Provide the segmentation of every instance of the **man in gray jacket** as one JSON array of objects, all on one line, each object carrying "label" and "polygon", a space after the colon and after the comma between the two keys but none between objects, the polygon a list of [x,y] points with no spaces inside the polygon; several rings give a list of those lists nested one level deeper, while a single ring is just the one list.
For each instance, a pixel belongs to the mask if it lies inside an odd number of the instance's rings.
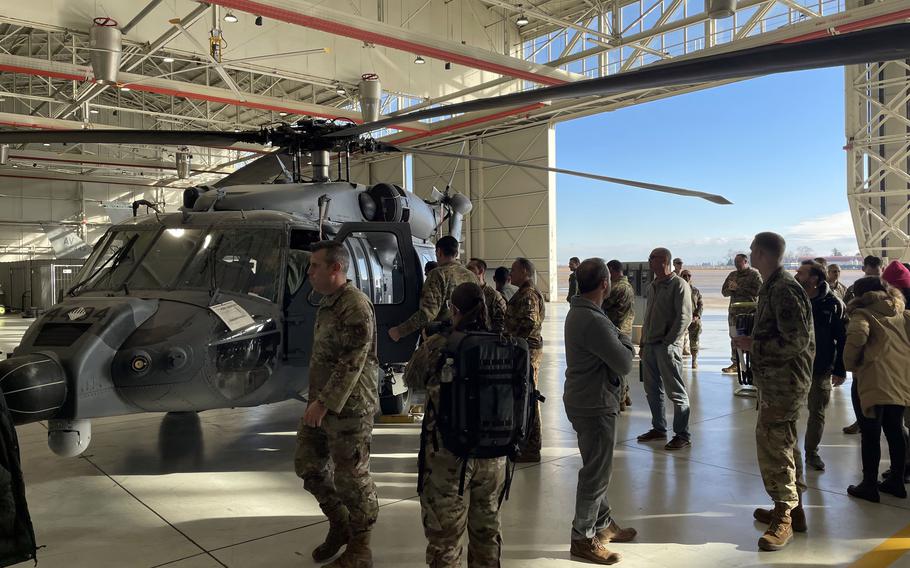
[{"label": "man in gray jacket", "polygon": [[568,417],[576,432],[583,466],[579,472],[576,499],[576,510],[571,533],[571,555],[600,564],[612,564],[619,561],[620,555],[607,549],[608,542],[628,542],[637,535],[632,528],[621,529],[612,518],[607,493],[612,471],[612,463],[616,432],[616,420],[622,395],[622,377],[631,371],[633,348],[628,337],[620,333],[601,308],[604,299],[610,292],[610,274],[603,259],[594,258],[583,261],[576,271],[579,294],[573,298],[565,324],[565,341],[567,365],[563,399]]},{"label": "man in gray jacket", "polygon": [[664,404],[664,391],[674,405],[674,438],[664,446],[666,450],[678,450],[692,446],[688,427],[690,410],[687,389],[682,373],[682,352],[683,338],[691,322],[692,316],[691,292],[688,284],[671,269],[671,252],[664,248],[656,248],[649,255],[649,267],[655,277],[649,288],[647,305],[642,328],[641,347],[641,360],[645,390],[652,416],[652,429],[638,437],[639,442],[666,440],[667,426]]}]

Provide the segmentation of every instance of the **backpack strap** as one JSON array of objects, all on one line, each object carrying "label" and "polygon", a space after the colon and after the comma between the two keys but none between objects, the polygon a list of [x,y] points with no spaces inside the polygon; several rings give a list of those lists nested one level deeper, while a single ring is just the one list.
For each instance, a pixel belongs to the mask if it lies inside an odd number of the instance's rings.
[{"label": "backpack strap", "polygon": [[464,493],[464,488],[466,479],[468,459],[467,457],[463,457],[461,461],[461,467],[459,483],[458,495],[463,497]]},{"label": "backpack strap", "polygon": [[502,492],[500,494],[498,500],[498,509],[500,509],[504,501],[508,499],[516,465],[510,456],[506,462],[505,481]]}]

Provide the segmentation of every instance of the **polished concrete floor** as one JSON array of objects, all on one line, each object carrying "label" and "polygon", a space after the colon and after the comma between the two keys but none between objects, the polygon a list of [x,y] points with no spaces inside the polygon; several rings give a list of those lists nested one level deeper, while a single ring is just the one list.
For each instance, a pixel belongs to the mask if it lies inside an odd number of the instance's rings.
[{"label": "polished concrete floor", "polygon": [[[40,567],[168,567],[173,568],[314,566],[309,554],[328,528],[313,499],[304,490],[292,470],[295,428],[304,406],[296,401],[267,407],[216,411],[186,416],[142,415],[95,420],[91,447],[81,459],[60,459],[47,450],[43,424],[28,425],[19,431],[29,504],[40,543]],[[623,554],[623,566],[910,566],[910,529],[910,502],[885,496],[878,506],[847,497],[846,486],[859,480],[859,440],[840,431],[852,419],[848,387],[836,388],[821,453],[828,465],[826,473],[809,472],[807,502],[810,531],[780,553],[759,553],[755,545],[763,529],[751,520],[752,509],[769,504],[756,467],[754,436],[754,400],[733,397],[735,380],[718,372],[728,361],[725,316],[720,312],[707,313],[700,370],[687,372],[692,402],[692,449],[669,454],[658,445],[637,444],[635,437],[649,428],[650,418],[636,369],[632,376],[634,407],[621,417],[610,498],[619,523],[639,529],[637,542],[611,546]],[[560,402],[565,361],[561,329],[568,306],[553,303],[546,325],[542,388],[549,401],[544,405],[544,459],[542,464],[522,467],[516,476],[510,500],[503,506],[504,567],[575,566],[567,551],[579,459],[572,430]],[[374,538],[376,565],[394,567],[422,566],[424,545],[416,489],[417,426],[376,426],[371,467],[379,489],[381,512]],[[8,350],[10,330],[23,324],[8,318],[0,320],[0,349]]]}]

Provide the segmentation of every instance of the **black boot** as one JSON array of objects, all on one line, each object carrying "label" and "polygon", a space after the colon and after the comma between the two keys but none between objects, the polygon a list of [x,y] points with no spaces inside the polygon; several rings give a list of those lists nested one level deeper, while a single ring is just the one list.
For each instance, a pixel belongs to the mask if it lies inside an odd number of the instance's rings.
[{"label": "black boot", "polygon": [[849,495],[858,498],[864,499],[871,502],[878,503],[880,502],[879,490],[877,484],[873,483],[868,483],[864,481],[858,485],[850,485],[847,490]]}]

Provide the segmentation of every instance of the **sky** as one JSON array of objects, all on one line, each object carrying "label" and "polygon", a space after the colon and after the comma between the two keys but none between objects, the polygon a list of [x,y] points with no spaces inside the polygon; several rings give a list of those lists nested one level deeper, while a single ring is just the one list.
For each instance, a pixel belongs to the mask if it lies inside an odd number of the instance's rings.
[{"label": "sky", "polygon": [[818,254],[830,255],[834,247],[849,255],[858,250],[846,196],[846,169],[843,68],[772,75],[557,124],[556,162],[559,167],[722,194],[735,204],[722,206],[698,199],[634,189],[563,175],[557,175],[557,248],[560,265],[572,256],[615,258],[626,261],[645,260],[652,248],[664,245],[688,264],[715,263],[727,257],[728,250],[747,251],[753,234],[768,229],[785,236],[790,250],[808,247]]}]

